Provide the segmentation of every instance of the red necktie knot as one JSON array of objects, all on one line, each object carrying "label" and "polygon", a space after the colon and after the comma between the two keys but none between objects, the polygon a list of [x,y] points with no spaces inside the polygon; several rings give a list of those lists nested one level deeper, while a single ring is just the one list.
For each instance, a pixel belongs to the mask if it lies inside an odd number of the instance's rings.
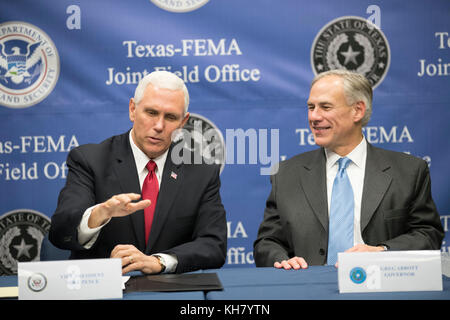
[{"label": "red necktie knot", "polygon": [[152,160],[151,160],[147,163],[146,168],[147,168],[149,172],[155,172],[156,167],[157,167],[156,163]]}]

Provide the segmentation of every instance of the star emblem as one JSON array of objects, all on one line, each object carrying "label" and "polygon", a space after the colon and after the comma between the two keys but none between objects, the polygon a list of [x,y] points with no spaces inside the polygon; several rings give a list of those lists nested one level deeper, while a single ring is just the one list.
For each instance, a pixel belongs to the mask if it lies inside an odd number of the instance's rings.
[{"label": "star emblem", "polygon": [[17,258],[17,259],[24,255],[28,258],[30,258],[30,255],[29,251],[33,246],[34,245],[29,245],[25,243],[24,239],[22,237],[20,245],[13,245],[13,246],[17,251],[18,249]]},{"label": "star emblem", "polygon": [[357,64],[356,57],[362,52],[357,51],[353,51],[353,49],[351,45],[350,44],[346,52],[341,52],[339,53],[345,57],[344,65],[346,65],[350,62],[354,63],[355,65]]}]

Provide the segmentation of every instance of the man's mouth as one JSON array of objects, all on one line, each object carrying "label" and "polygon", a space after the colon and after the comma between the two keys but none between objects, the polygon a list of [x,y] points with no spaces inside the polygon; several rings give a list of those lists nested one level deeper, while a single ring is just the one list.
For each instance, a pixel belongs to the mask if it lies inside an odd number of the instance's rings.
[{"label": "man's mouth", "polygon": [[160,138],[149,136],[148,135],[147,140],[151,143],[158,143],[162,141],[162,139]]},{"label": "man's mouth", "polygon": [[312,126],[313,130],[320,133],[320,132],[324,132],[324,131],[329,129],[332,127],[326,126],[313,126],[313,128]]}]

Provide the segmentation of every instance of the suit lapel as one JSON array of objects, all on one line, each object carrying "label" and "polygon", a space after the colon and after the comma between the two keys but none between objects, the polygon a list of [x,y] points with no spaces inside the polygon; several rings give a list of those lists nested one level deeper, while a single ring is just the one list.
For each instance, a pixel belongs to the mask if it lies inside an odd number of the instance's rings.
[{"label": "suit lapel", "polygon": [[177,165],[172,162],[170,147],[164,167],[163,174],[154,215],[154,219],[145,252],[148,254],[158,238],[166,221],[177,194],[183,181],[183,170],[184,166],[181,164]]},{"label": "suit lapel", "polygon": [[[122,192],[123,193],[134,193],[141,194],[141,189],[135,161],[129,141],[129,131],[118,139],[114,148],[116,156],[114,167]],[[133,227],[139,250],[143,251],[145,247],[145,228],[144,211],[140,210],[129,216]]]},{"label": "suit lapel", "polygon": [[309,203],[318,219],[326,231],[328,231],[328,207],[327,200],[326,177],[326,159],[323,148],[319,148],[314,154],[310,161],[300,165],[300,175],[299,179],[305,195]]},{"label": "suit lapel", "polygon": [[361,232],[363,232],[383,198],[390,184],[392,179],[389,173],[390,166],[379,153],[379,149],[375,148],[368,143],[367,146],[367,156],[363,190],[361,208]]}]

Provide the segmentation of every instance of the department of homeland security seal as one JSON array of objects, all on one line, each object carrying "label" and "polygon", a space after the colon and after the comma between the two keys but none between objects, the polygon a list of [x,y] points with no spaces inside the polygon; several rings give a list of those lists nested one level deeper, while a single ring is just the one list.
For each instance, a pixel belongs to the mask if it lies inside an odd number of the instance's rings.
[{"label": "department of homeland security seal", "polygon": [[167,0],[149,0],[152,2],[157,6],[164,10],[172,12],[181,13],[193,11],[205,5],[209,0],[179,0],[175,1]]},{"label": "department of homeland security seal", "polygon": [[[190,113],[189,119],[183,128],[173,133],[173,142],[180,144],[174,148],[171,155],[174,163],[180,163],[184,161],[196,164],[204,163],[211,164],[221,164],[220,172],[221,174],[224,168],[226,158],[225,147],[225,142],[222,134],[218,127],[210,120],[203,116],[194,113]],[[190,158],[186,159],[179,157],[181,147],[191,151],[194,155],[193,159]]]},{"label": "department of homeland security seal", "polygon": [[19,209],[3,214],[0,218],[0,274],[17,274],[17,262],[40,261],[40,254],[41,244],[50,227],[51,221],[48,217],[41,213],[30,209]]},{"label": "department of homeland security seal", "polygon": [[58,51],[49,36],[43,31],[37,27],[26,22],[14,21],[0,24],[0,105],[12,108],[20,108],[29,107],[38,103],[47,97],[52,91],[58,80],[60,67]]},{"label": "department of homeland security seal", "polygon": [[365,76],[370,82],[373,88],[376,88],[383,80],[387,73],[390,63],[390,50],[388,42],[382,31],[373,24],[364,18],[353,16],[345,16],[333,20],[323,27],[317,35],[313,43],[311,50],[311,63],[313,71],[316,75],[322,72],[335,69],[345,69],[357,72]]}]

